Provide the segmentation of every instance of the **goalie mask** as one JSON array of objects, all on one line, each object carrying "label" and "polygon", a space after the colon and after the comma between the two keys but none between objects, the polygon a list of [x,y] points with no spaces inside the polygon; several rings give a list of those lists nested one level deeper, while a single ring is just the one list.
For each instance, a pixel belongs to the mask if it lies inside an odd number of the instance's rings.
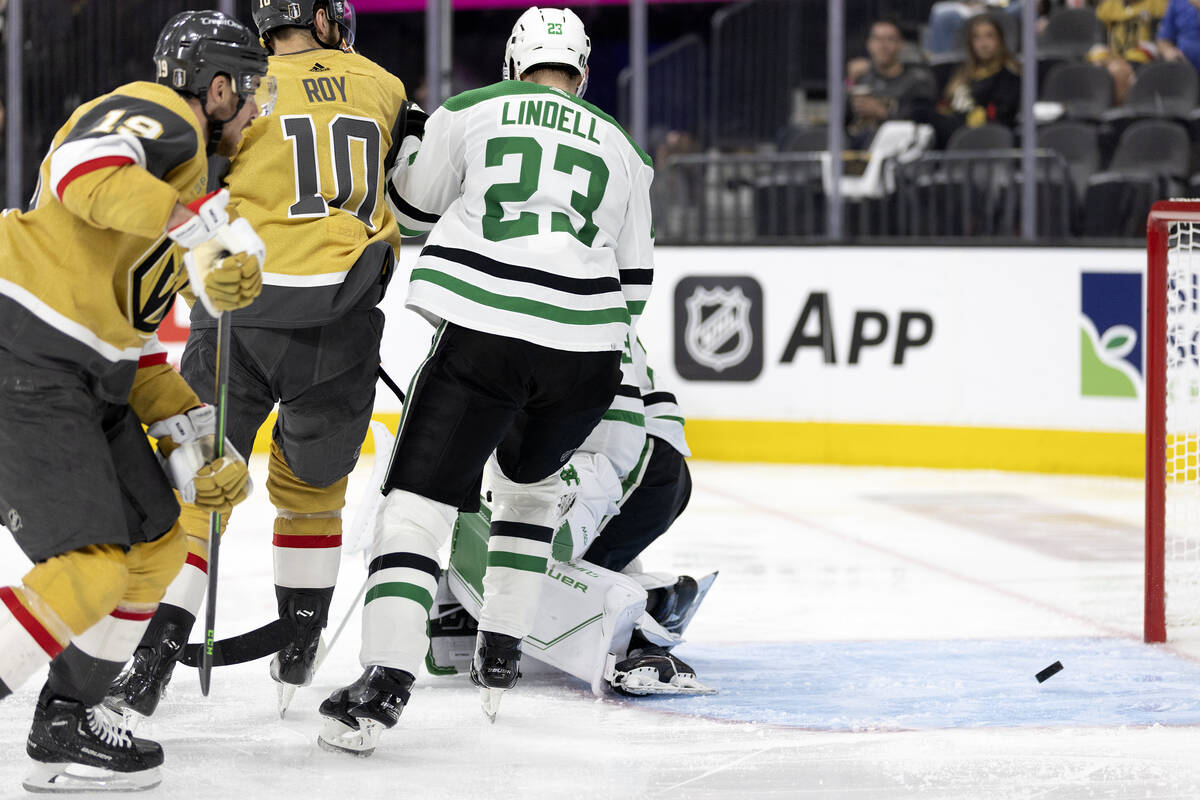
[{"label": "goalie mask", "polygon": [[582,21],[569,9],[544,9],[534,6],[524,12],[514,26],[506,47],[502,76],[507,80],[517,80],[534,66],[549,65],[564,67],[582,77],[577,96],[582,97],[586,88],[587,76],[587,61],[590,54],[590,40],[586,34]]},{"label": "goalie mask", "polygon": [[[308,29],[320,45],[328,49],[351,49],[354,41],[354,13],[347,0],[255,0],[252,16],[264,46],[271,50],[270,33],[285,27],[298,27]],[[338,27],[342,41],[332,45],[321,40],[316,31],[314,20],[317,8],[324,8],[328,19]]]}]

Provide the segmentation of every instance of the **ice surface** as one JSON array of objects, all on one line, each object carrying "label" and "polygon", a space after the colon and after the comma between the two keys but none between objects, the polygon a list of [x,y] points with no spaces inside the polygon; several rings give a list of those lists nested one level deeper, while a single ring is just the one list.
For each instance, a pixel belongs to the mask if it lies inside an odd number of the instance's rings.
[{"label": "ice surface", "polygon": [[[689,511],[643,558],[647,568],[701,574],[718,567],[722,572],[679,652],[721,694],[694,698],[595,699],[581,683],[553,676],[531,676],[505,697],[496,725],[488,725],[466,677],[421,677],[408,710],[369,760],[340,756],[316,748],[317,704],[330,691],[357,676],[358,614],[354,614],[312,687],[299,689],[286,719],[279,721],[265,661],[216,670],[210,698],[201,697],[194,672],[181,667],[159,714],[138,732],[160,739],[167,753],[162,787],[141,796],[172,798],[767,798],[1200,798],[1200,648],[1189,641],[1155,648],[1141,644],[1141,484],[1137,481],[964,472],[740,465],[693,462],[695,489]],[[262,491],[236,512],[222,549],[219,636],[243,632],[274,614],[270,559],[271,507]],[[0,796],[21,796],[20,781],[28,766],[22,748],[41,675],[0,705]],[[346,557],[331,617],[339,621],[366,574],[360,557]],[[5,583],[15,581],[27,563],[6,535],[0,541]],[[1058,659],[1064,671],[1039,686],[1033,674]],[[348,494],[356,501],[371,459],[363,459]],[[253,465],[260,488],[266,461],[257,456]]]}]

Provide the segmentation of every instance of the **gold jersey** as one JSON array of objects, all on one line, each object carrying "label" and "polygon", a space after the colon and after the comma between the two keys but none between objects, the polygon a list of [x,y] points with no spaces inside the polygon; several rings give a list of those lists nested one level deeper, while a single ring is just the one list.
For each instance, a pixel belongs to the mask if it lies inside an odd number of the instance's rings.
[{"label": "gold jersey", "polygon": [[[263,292],[252,305],[233,314],[235,324],[275,327],[309,327],[336,320],[380,283],[391,264],[401,236],[384,200],[384,158],[391,145],[392,130],[406,92],[400,80],[362,55],[318,48],[300,53],[270,57],[268,72],[277,82],[277,101],[270,117],[257,119],[248,129],[225,181],[238,215],[247,219],[264,241],[268,256],[263,277]],[[193,306],[193,326],[214,324],[200,306]]]},{"label": "gold jersey", "polygon": [[[110,402],[127,403],[140,358],[157,373],[165,367],[153,335],[187,276],[178,249],[165,235],[166,223],[176,203],[187,204],[206,193],[205,135],[194,112],[173,89],[149,82],[134,82],[80,106],[57,133],[40,168],[38,189],[29,211],[8,211],[0,221],[0,346],[31,362],[86,371],[98,395]],[[196,404],[194,393],[178,402]]]}]

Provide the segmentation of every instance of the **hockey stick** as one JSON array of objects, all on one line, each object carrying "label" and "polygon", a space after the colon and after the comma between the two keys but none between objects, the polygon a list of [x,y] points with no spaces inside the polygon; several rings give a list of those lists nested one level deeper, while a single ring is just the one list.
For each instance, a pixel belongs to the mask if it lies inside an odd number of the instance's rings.
[{"label": "hockey stick", "polygon": [[[296,638],[297,628],[293,620],[285,617],[276,619],[265,625],[245,633],[214,642],[212,646],[212,666],[217,667],[243,663],[272,655],[280,651]],[[184,665],[199,668],[206,646],[200,642],[186,645],[179,660]]]},{"label": "hockey stick", "polygon": [[[348,608],[323,651],[314,665],[314,676],[340,636],[354,611],[358,607],[366,593],[370,575],[369,570],[354,599]],[[406,399],[406,395],[380,364],[377,371],[378,376],[403,404]],[[376,458],[380,457],[377,450]]]},{"label": "hockey stick", "polygon": [[[211,635],[206,635],[205,643],[186,644],[179,663],[203,670],[205,661],[209,661],[208,668],[237,664],[259,659],[280,651],[294,639],[296,627],[292,619],[278,618],[262,626],[242,634],[215,642]],[[353,612],[365,594],[367,583],[366,578],[314,668],[319,668],[327,652],[337,640]],[[388,388],[403,402],[406,395],[380,366],[378,374]],[[212,620],[206,620],[208,633],[212,633]],[[210,593],[214,588],[212,581],[212,569],[210,560]],[[218,419],[223,418],[218,408]]]},{"label": "hockey stick", "polygon": [[[221,513],[215,512],[210,515],[210,529],[208,547],[208,582],[205,612],[205,634],[203,650],[199,668],[199,676],[201,691],[204,696],[209,695],[215,638],[215,626],[219,553],[221,534]],[[229,312],[223,312],[217,318],[217,345],[215,357],[215,395],[216,417],[214,449],[214,462],[224,457],[228,382],[228,362],[230,354],[232,325]]]},{"label": "hockey stick", "polygon": [[383,368],[381,364],[377,371],[378,376],[385,384],[397,397],[401,403],[405,402],[406,398],[405,394]]}]

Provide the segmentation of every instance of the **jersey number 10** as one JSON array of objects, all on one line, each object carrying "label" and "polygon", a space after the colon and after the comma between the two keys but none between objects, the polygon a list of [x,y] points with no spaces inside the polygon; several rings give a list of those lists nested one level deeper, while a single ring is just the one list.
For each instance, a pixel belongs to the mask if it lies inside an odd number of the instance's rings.
[{"label": "jersey number 10", "polygon": [[[339,114],[329,123],[329,151],[334,179],[334,198],[327,201],[321,190],[320,167],[315,123],[311,115],[286,115],[281,117],[284,136],[292,141],[296,200],[287,210],[290,218],[328,217],[330,207],[344,209],[355,216],[373,231],[372,219],[377,205],[380,173],[381,135],[377,122],[369,118]],[[364,185],[360,187],[352,159],[351,140],[362,141],[363,154],[361,174]],[[362,193],[356,208],[346,208],[346,204],[357,194],[360,189]]]}]

